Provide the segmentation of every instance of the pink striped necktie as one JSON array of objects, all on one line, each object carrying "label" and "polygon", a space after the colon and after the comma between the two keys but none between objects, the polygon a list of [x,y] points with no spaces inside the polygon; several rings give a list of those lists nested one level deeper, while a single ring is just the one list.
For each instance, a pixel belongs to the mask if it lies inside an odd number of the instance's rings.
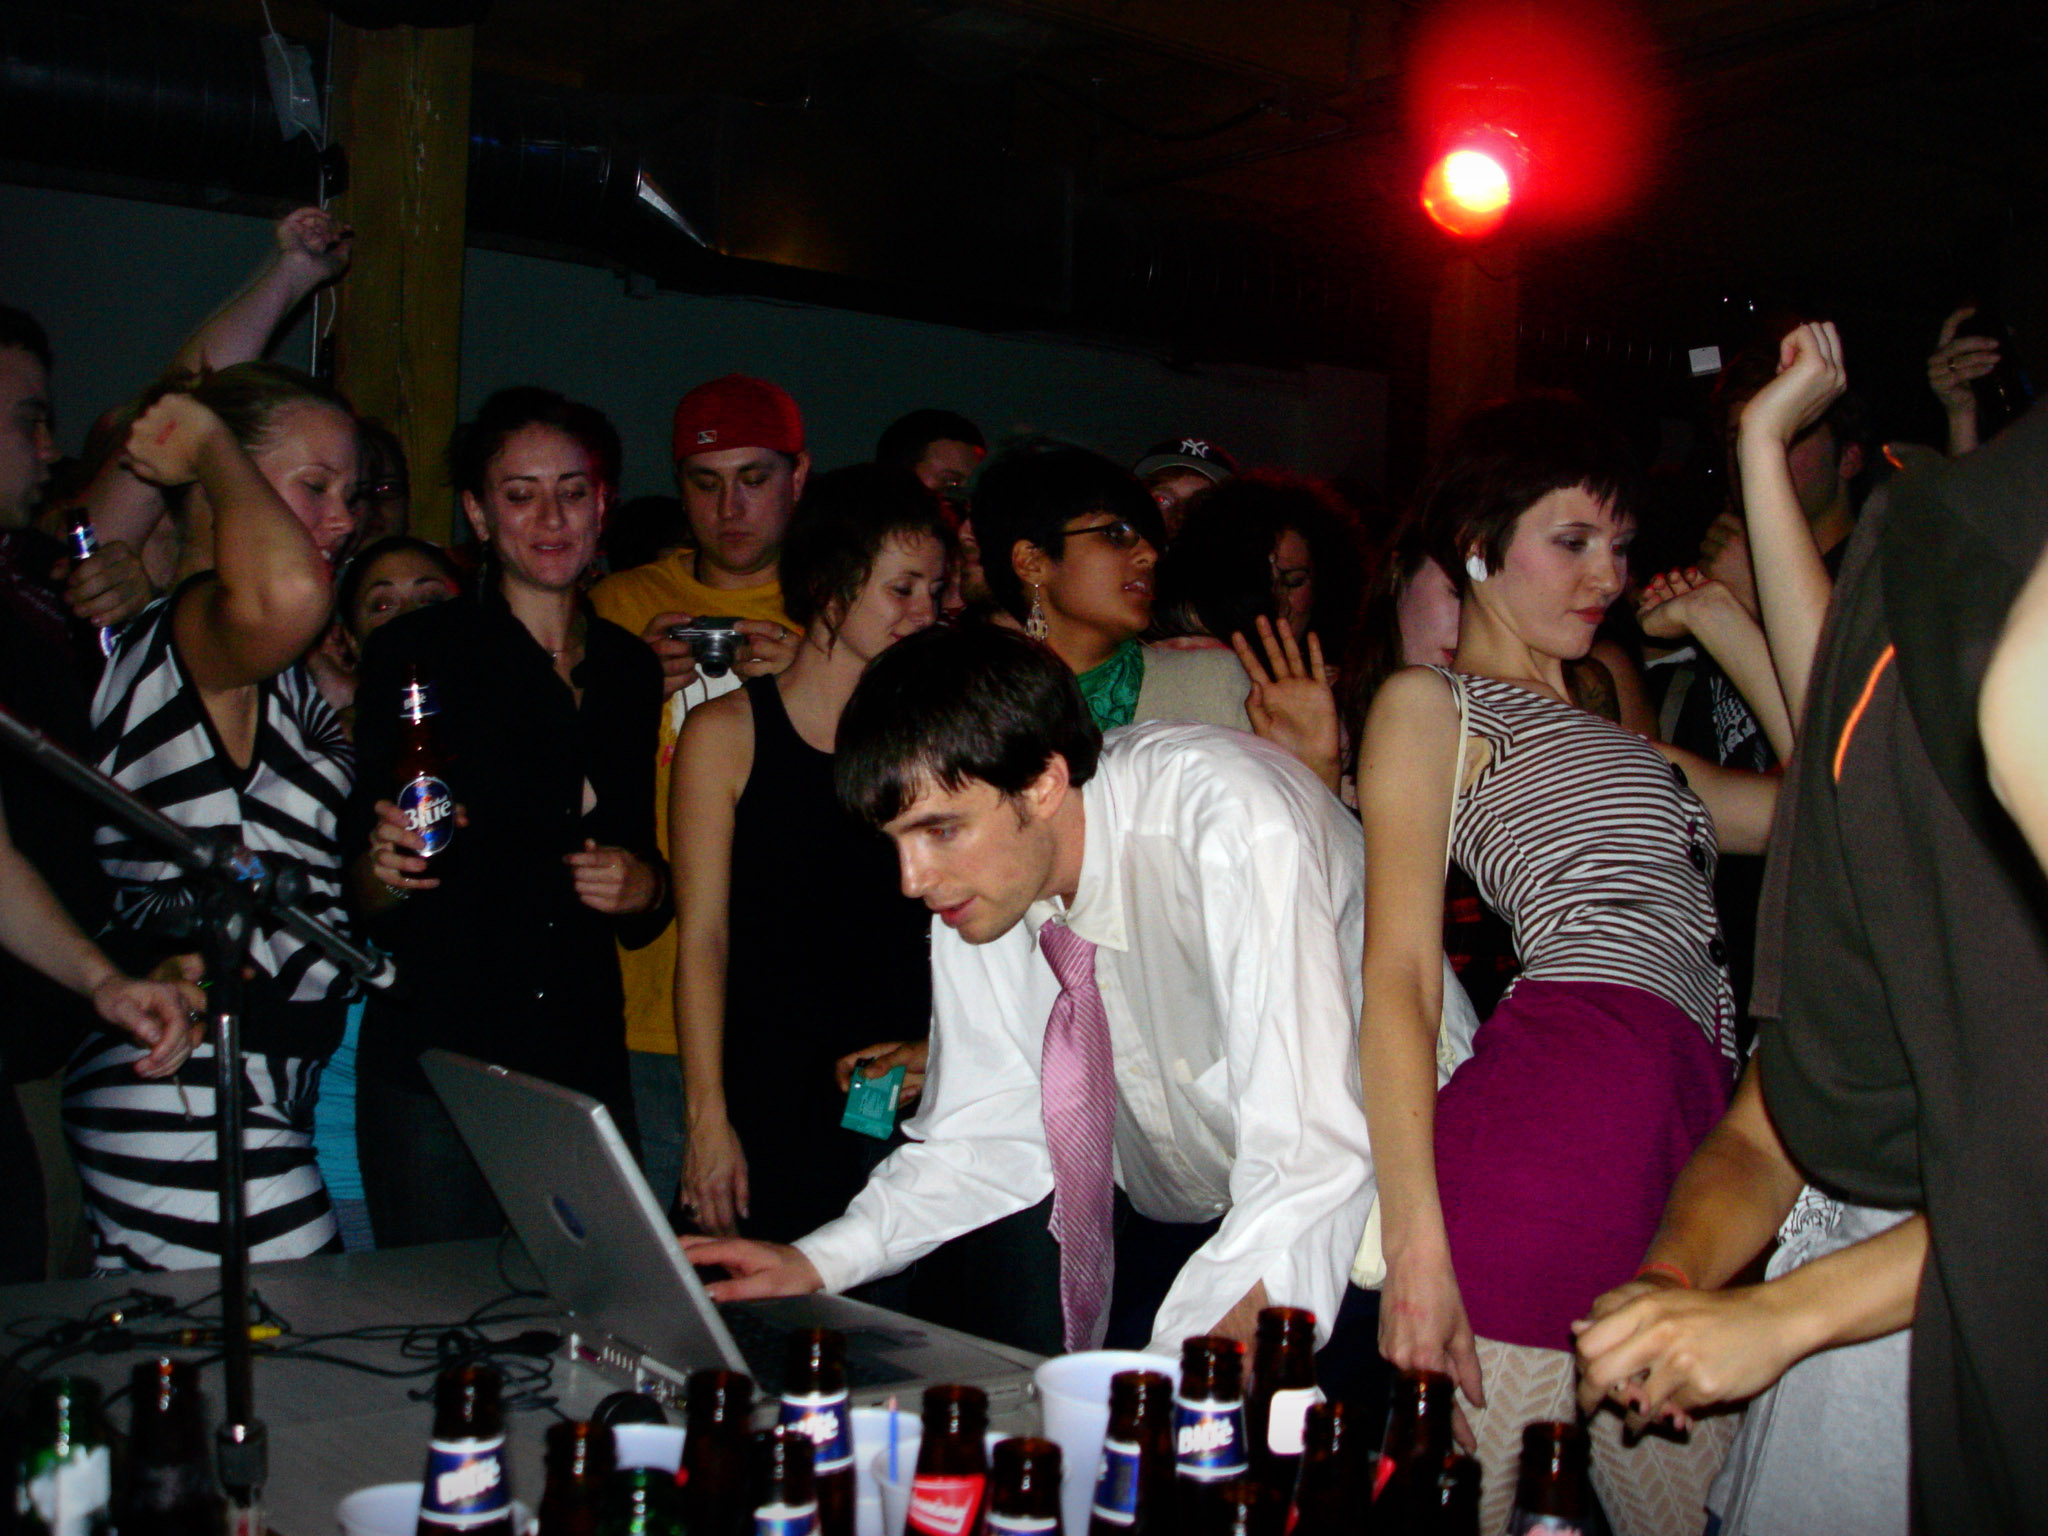
[{"label": "pink striped necktie", "polygon": [[1041,1078],[1043,1123],[1054,1176],[1052,1231],[1060,1247],[1060,1290],[1066,1348],[1071,1351],[1097,1346],[1105,1328],[1113,1258],[1113,1184],[1112,1155],[1116,1089],[1106,1010],[1094,973],[1096,946],[1060,922],[1047,922],[1039,929],[1039,946],[1062,988],[1050,1012],[1044,1041]]}]

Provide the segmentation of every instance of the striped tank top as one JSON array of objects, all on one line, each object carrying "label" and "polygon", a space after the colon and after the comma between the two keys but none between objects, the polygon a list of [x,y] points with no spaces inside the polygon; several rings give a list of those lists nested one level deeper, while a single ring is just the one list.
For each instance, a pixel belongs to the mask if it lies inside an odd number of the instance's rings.
[{"label": "striped tank top", "polygon": [[1646,740],[1603,718],[1507,681],[1432,668],[1466,696],[1471,734],[1491,744],[1491,760],[1457,799],[1451,838],[1452,857],[1510,924],[1525,978],[1613,983],[1646,990],[1682,1010],[1731,1061],[1736,1057],[1735,1007],[1712,889],[1719,848],[1711,815],[1677,768]]},{"label": "striped tank top", "polygon": [[[346,932],[338,825],[353,775],[353,752],[338,717],[297,663],[258,687],[258,722],[251,765],[243,770],[226,752],[172,642],[171,612],[181,587],[155,604],[124,629],[92,703],[94,751],[101,770],[178,825],[194,830],[223,830],[269,860],[296,862],[307,877],[304,909]],[[288,1019],[302,1032],[337,1037],[353,982],[315,948],[284,929],[261,926],[252,937],[249,954],[256,975],[249,998],[251,1049],[324,1056],[334,1040],[313,1051],[294,1039],[282,1045],[262,1038]],[[115,916],[122,925],[146,933],[188,920],[199,899],[196,882],[155,846],[119,826],[103,825],[96,836],[101,864],[115,883]]]}]

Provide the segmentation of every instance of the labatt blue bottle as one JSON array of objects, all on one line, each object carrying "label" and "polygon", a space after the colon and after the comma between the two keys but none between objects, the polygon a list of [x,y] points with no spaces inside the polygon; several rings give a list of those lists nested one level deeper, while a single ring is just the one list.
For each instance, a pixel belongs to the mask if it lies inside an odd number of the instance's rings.
[{"label": "labatt blue bottle", "polygon": [[1174,1441],[1181,1530],[1196,1531],[1208,1528],[1221,1513],[1220,1493],[1223,1485],[1246,1475],[1249,1462],[1242,1387],[1243,1347],[1232,1339],[1216,1336],[1190,1338],[1183,1343],[1181,1380],[1174,1407]]},{"label": "labatt blue bottle", "polygon": [[788,1338],[779,1424],[799,1430],[812,1444],[811,1478],[815,1486],[821,1536],[855,1536],[856,1474],[843,1341],[840,1334],[822,1327],[797,1330]]},{"label": "labatt blue bottle", "polygon": [[424,846],[422,850],[430,859],[447,851],[455,830],[455,801],[445,777],[448,757],[439,740],[435,724],[439,712],[433,686],[414,673],[401,693],[399,741],[397,755],[397,804],[408,829],[421,835]]},{"label": "labatt blue bottle", "polygon": [[803,1430],[789,1423],[754,1434],[756,1492],[754,1497],[753,1536],[817,1536],[820,1531],[819,1505],[814,1484],[812,1442]]},{"label": "labatt blue bottle", "polygon": [[436,1384],[436,1409],[424,1476],[416,1536],[514,1536],[498,1371],[471,1363],[443,1370]]},{"label": "labatt blue bottle", "polygon": [[[96,532],[86,509],[78,506],[66,513],[66,539],[74,559],[79,562],[93,558],[99,551]],[[98,645],[103,656],[112,656],[116,643],[116,632],[112,627],[102,626],[98,631]]]},{"label": "labatt blue bottle", "polygon": [[1130,1370],[1111,1376],[1109,1401],[1110,1417],[1099,1464],[1088,1536],[1160,1536],[1172,1529],[1174,1516],[1174,1383],[1165,1374]]}]

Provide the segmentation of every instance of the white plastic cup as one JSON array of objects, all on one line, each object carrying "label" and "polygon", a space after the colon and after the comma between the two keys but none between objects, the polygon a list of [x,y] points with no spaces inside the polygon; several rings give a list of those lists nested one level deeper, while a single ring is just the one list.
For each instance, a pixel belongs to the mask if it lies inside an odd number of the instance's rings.
[{"label": "white plastic cup", "polygon": [[[890,1411],[883,1407],[855,1407],[851,1416],[857,1474],[856,1536],[884,1536],[885,1514],[881,1487],[876,1474],[877,1465],[886,1472],[888,1457]],[[906,1476],[914,1469],[921,1428],[919,1414],[913,1409],[898,1409],[897,1418],[899,1466]]]},{"label": "white plastic cup", "polygon": [[[343,1536],[414,1536],[417,1527],[423,1484],[415,1481],[369,1486],[347,1496],[336,1505],[336,1518]],[[512,1504],[513,1527],[516,1532],[528,1532],[533,1522],[532,1511],[516,1499]]]},{"label": "white plastic cup", "polygon": [[1095,1481],[1108,1425],[1110,1382],[1114,1375],[1128,1371],[1154,1371],[1178,1383],[1179,1364],[1169,1357],[1136,1351],[1099,1350],[1060,1355],[1044,1362],[1033,1374],[1045,1437],[1061,1446],[1063,1467],[1062,1516],[1068,1532],[1086,1531],[1091,1517]]},{"label": "white plastic cup", "polygon": [[646,1468],[673,1473],[680,1469],[686,1431],[680,1426],[645,1424],[617,1424],[612,1426],[617,1467],[621,1469]]}]

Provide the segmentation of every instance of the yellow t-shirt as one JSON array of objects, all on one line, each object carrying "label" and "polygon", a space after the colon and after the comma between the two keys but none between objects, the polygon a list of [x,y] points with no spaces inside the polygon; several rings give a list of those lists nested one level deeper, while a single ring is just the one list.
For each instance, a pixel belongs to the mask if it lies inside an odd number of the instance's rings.
[{"label": "yellow t-shirt", "polygon": [[[670,611],[695,617],[722,616],[767,621],[793,628],[784,610],[779,581],[738,589],[708,588],[695,578],[693,552],[686,550],[602,580],[589,593],[598,614],[638,635],[655,615]],[[676,935],[673,923],[656,940],[639,950],[620,950],[625,1003],[626,1038],[629,1050],[674,1055],[677,1050],[673,1006]],[[690,708],[738,687],[741,680],[732,673],[721,679],[700,679],[669,698],[662,714],[655,784],[657,837],[664,857],[670,854],[668,813],[671,763],[683,719]]]}]

